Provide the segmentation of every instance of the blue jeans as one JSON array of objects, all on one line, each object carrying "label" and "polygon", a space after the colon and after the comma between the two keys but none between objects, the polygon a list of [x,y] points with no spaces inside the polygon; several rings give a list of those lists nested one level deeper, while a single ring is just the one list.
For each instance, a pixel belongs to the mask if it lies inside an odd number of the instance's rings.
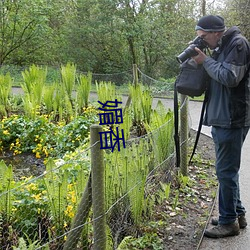
[{"label": "blue jeans", "polygon": [[216,162],[216,173],[219,183],[219,224],[230,224],[234,222],[239,215],[245,214],[245,209],[242,204],[240,199],[239,180],[239,173],[241,158],[241,152],[242,146],[250,127],[231,129],[227,129],[219,127],[212,127],[212,134],[213,140],[215,144]]}]

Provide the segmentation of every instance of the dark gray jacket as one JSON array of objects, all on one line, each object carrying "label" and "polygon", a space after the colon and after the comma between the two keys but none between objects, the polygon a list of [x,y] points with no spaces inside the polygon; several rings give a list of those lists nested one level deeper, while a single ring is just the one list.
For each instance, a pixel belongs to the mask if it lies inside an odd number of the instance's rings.
[{"label": "dark gray jacket", "polygon": [[240,30],[236,27],[233,27],[225,32],[219,49],[214,51],[212,57],[207,57],[203,64],[211,79],[209,87],[207,107],[204,119],[204,125],[213,126],[217,126],[225,128],[236,128],[250,126],[250,78],[249,74],[250,70],[250,46],[247,40],[240,34]]}]

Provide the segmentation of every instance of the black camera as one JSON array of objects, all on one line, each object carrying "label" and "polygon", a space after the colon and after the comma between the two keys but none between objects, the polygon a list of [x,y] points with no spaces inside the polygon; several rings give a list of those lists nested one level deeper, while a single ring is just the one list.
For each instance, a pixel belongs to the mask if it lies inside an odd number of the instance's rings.
[{"label": "black camera", "polygon": [[182,63],[189,58],[199,54],[195,51],[195,47],[200,48],[198,49],[202,50],[206,48],[207,48],[207,44],[201,37],[197,36],[190,44],[181,54],[177,56],[177,59],[179,63]]}]

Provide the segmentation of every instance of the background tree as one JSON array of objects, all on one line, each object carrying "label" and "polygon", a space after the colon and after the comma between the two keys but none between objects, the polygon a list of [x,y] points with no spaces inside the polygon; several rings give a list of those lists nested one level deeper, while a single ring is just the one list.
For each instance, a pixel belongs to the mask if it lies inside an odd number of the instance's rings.
[{"label": "background tree", "polygon": [[239,27],[244,35],[249,39],[250,39],[250,2],[246,0],[225,0],[222,6],[224,7],[222,11],[223,18],[224,16],[227,27],[229,27],[234,25]]},{"label": "background tree", "polygon": [[[6,60],[10,63],[18,64],[20,65],[29,58],[29,55],[33,54],[33,52],[42,47],[44,43],[41,38],[46,30],[44,24],[46,17],[46,7],[43,7],[40,1],[36,0],[32,1],[24,0],[9,1],[0,1],[0,8],[1,9],[0,16],[0,34],[1,32],[0,41],[1,45],[0,52],[0,62],[1,66]],[[21,50],[25,48],[25,52]]]},{"label": "background tree", "polygon": [[[77,0],[76,14],[70,23],[71,29],[68,28],[68,37],[65,49],[70,60],[74,60],[81,69],[85,71],[92,71],[102,73],[107,73],[130,69],[132,64],[137,64],[147,74],[155,77],[162,74],[175,75],[178,65],[176,60],[177,50],[181,51],[194,36],[194,26],[193,11],[194,1],[190,1],[168,0],[145,0],[137,1],[125,0],[121,1],[101,0]],[[183,17],[185,13],[189,18]],[[166,69],[170,66],[172,69]],[[175,65],[173,70],[173,62]],[[191,32],[187,33],[188,29]]]},{"label": "background tree", "polygon": [[[234,9],[228,8],[232,0],[223,1],[223,5],[214,0],[96,0],[18,0],[12,1],[8,0],[0,2],[0,30],[1,34],[0,63],[23,65],[37,64],[60,65],[70,62],[76,64],[78,69],[85,72],[90,71],[94,73],[111,73],[127,71],[132,68],[132,64],[137,64],[142,71],[153,78],[167,78],[175,76],[179,70],[179,65],[175,57],[188,46],[188,42],[194,39],[196,35],[194,29],[195,24],[201,15],[213,13],[219,14],[223,12],[227,22],[233,21],[244,23],[242,18],[248,18],[247,9],[240,18],[239,6],[244,4],[244,0],[237,0]],[[224,9],[229,12],[224,14]]]},{"label": "background tree", "polygon": [[[72,19],[68,24],[66,35],[67,39],[64,48],[69,60],[75,62],[82,71],[89,71],[103,73],[115,72],[128,69],[128,59],[129,54],[124,42],[119,19],[116,19],[114,14],[117,10],[116,5],[116,1],[104,0],[77,0],[76,12]],[[131,69],[131,64],[129,66]]]}]

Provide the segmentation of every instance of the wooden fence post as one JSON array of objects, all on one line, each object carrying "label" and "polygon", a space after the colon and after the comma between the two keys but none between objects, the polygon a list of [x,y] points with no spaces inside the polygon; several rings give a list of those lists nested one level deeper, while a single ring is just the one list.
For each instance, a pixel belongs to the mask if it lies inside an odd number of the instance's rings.
[{"label": "wooden fence post", "polygon": [[94,239],[93,250],[106,250],[106,226],[105,205],[105,194],[104,189],[105,191],[104,172],[104,160],[103,151],[100,147],[100,136],[99,132],[102,132],[102,127],[99,125],[92,125],[90,129],[91,143],[91,158],[92,192],[93,217],[93,229]]},{"label": "wooden fence post", "polygon": [[[133,64],[133,83],[135,87],[138,83],[138,72],[137,65],[135,64]],[[131,102],[131,95],[129,94],[127,101],[125,105],[124,111],[130,106]]]},{"label": "wooden fence post", "polygon": [[135,64],[133,64],[133,84],[136,85],[138,84],[138,74],[137,65]]}]

